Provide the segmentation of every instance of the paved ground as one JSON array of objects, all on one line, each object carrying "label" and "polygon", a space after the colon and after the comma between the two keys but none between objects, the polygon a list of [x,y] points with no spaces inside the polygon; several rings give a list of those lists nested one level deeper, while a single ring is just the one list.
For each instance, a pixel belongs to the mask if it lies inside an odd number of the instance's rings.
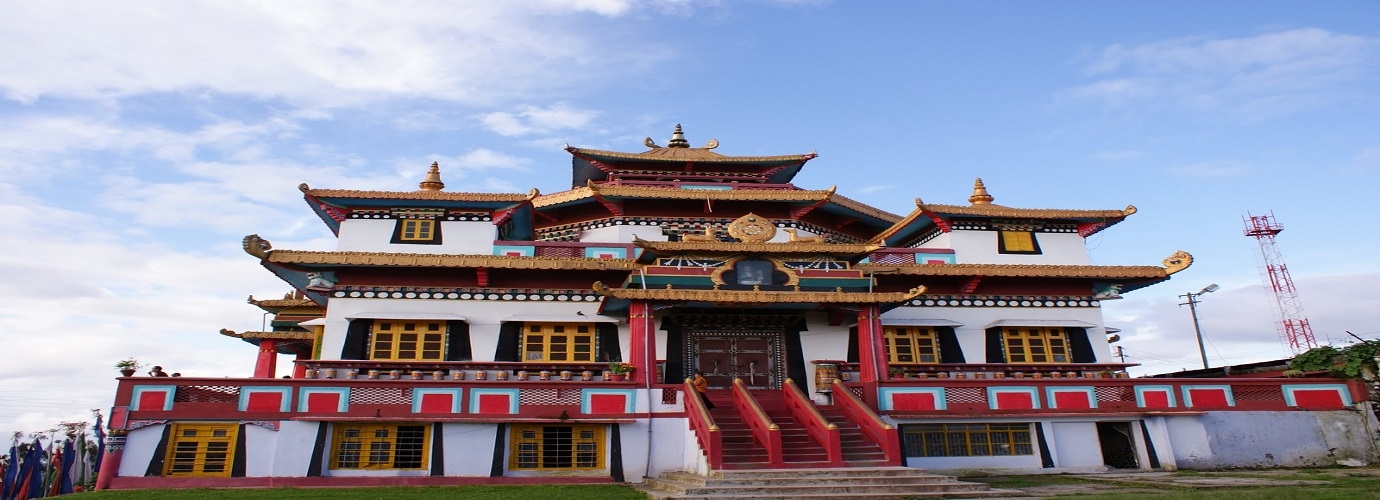
[{"label": "paved ground", "polygon": [[1179,487],[1199,489],[1234,488],[1287,487],[1330,484],[1332,478],[1362,475],[1380,477],[1380,468],[1347,468],[1343,469],[1310,469],[1308,479],[1300,479],[1300,470],[1285,469],[1279,470],[1250,470],[1182,473],[1160,472],[1138,472],[1049,476],[1026,476],[1025,481],[1050,484],[1023,485],[1003,484],[1023,479],[1014,477],[962,478],[967,481],[990,482],[995,488],[1016,489],[1025,492],[1028,496],[1023,498],[1046,498],[1066,495],[1117,494],[1130,497],[1157,492],[1163,493],[1166,487]]}]

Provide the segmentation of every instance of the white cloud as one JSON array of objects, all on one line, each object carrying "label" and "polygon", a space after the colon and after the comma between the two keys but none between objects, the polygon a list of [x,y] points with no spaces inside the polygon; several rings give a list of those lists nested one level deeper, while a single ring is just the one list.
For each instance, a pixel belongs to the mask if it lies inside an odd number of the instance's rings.
[{"label": "white cloud", "polygon": [[575,109],[563,103],[559,103],[546,107],[524,106],[514,112],[493,112],[478,116],[481,123],[495,133],[505,136],[521,136],[536,133],[548,133],[562,130],[579,129],[587,126],[599,113],[591,110]]},{"label": "white cloud", "polygon": [[107,99],[158,92],[207,91],[337,106],[358,104],[386,96],[427,98],[472,103],[564,86],[622,71],[634,71],[666,56],[666,48],[612,42],[613,30],[587,29],[604,20],[628,15],[635,7],[632,1],[453,2],[420,0],[402,8],[389,4],[325,1],[269,2],[235,1],[106,3],[102,2],[37,2],[12,5],[0,20],[0,60],[23,71],[0,71],[0,90],[6,98],[28,103],[49,96]]},{"label": "white cloud", "polygon": [[1344,84],[1375,78],[1375,70],[1380,64],[1380,39],[1331,32],[1315,28],[1302,28],[1237,38],[1182,38],[1138,45],[1116,44],[1094,52],[1085,67],[1085,75],[1094,81],[1061,92],[1058,96],[1062,102],[1087,102],[1111,106],[1143,104],[1159,107],[1223,111],[1239,117],[1255,119],[1282,115],[1345,99]]}]

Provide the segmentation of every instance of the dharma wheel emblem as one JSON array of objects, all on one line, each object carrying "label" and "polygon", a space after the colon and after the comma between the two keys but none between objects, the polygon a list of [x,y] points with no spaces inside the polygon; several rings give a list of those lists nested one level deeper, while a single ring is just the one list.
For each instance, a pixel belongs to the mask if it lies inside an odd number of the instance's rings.
[{"label": "dharma wheel emblem", "polygon": [[775,224],[764,218],[750,213],[732,222],[728,227],[728,234],[739,241],[757,243],[768,241],[775,237],[776,231]]}]

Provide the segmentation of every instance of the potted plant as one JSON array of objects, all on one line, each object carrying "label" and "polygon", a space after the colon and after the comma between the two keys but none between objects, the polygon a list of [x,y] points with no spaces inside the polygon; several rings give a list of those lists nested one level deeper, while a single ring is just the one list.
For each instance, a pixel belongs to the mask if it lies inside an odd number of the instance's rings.
[{"label": "potted plant", "polygon": [[893,367],[888,370],[891,379],[903,379],[908,378],[908,374],[904,369]]},{"label": "potted plant", "polygon": [[613,381],[622,381],[635,370],[634,366],[630,364],[616,361],[610,361],[608,370],[610,373]]},{"label": "potted plant", "polygon": [[121,360],[115,362],[114,367],[119,370],[123,377],[128,377],[132,376],[142,365],[133,357]]}]

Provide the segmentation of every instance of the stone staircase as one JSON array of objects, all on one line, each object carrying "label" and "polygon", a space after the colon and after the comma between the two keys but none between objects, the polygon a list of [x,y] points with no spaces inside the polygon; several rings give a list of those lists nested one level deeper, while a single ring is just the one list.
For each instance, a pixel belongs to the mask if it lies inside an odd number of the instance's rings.
[{"label": "stone staircase", "polygon": [[[804,426],[795,420],[780,391],[754,391],[752,395],[770,419],[777,424],[781,432],[784,464],[775,466],[781,468],[812,467],[829,467],[826,450],[810,437]],[[721,395],[713,400],[717,407],[709,412],[722,431],[724,469],[758,469],[772,467],[768,460],[766,449],[757,441],[742,417],[732,406],[730,398]],[[834,407],[816,407],[824,417],[839,428],[843,455],[848,466],[888,466],[882,447],[867,439],[858,426],[845,417],[843,411]]]},{"label": "stone staircase", "polygon": [[835,468],[732,470],[716,471],[707,476],[681,472],[668,472],[657,478],[649,478],[642,484],[634,486],[652,498],[685,500],[700,499],[749,500],[762,499],[829,500],[847,499],[894,500],[928,498],[981,498],[1023,496],[1023,492],[1008,490],[995,490],[982,483],[961,482],[952,477],[929,474],[920,469],[901,467],[849,467]]}]

